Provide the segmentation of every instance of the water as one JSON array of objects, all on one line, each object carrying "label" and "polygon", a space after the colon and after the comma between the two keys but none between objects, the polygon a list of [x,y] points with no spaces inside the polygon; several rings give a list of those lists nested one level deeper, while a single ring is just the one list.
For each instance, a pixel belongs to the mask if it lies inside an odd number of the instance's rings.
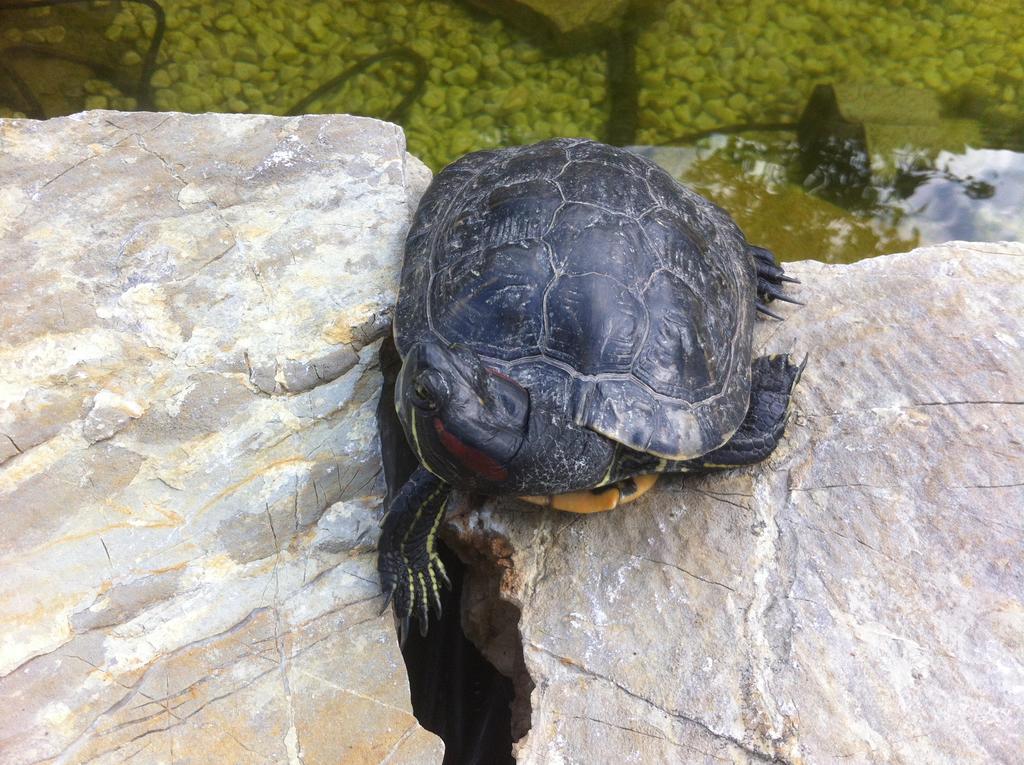
[{"label": "water", "polygon": [[[112,2],[0,0],[0,115],[54,116],[91,108],[271,113],[346,112],[392,119],[406,128],[410,150],[436,170],[467,151],[569,134],[634,146],[728,209],[753,241],[773,249],[782,258],[844,262],[949,239],[1024,239],[1020,200],[1024,176],[1024,15],[1020,0],[917,2],[858,0],[731,1],[691,0],[466,2],[395,0],[327,0],[310,4],[250,0],[139,0]],[[830,108],[807,107],[824,92]]]}]

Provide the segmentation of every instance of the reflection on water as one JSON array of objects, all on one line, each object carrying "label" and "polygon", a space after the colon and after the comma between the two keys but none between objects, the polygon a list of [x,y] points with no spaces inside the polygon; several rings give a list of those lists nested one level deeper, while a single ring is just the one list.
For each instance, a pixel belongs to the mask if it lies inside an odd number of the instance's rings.
[{"label": "reflection on water", "polygon": [[755,240],[777,249],[781,257],[845,261],[948,238],[1019,237],[1014,216],[1024,140],[1024,4],[1016,0],[906,0],[884,3],[873,0],[668,0],[322,0],[311,2],[164,0],[0,0],[0,116],[53,116],[90,108],[272,113],[349,112],[391,119],[404,125],[411,150],[436,169],[469,150],[574,135],[649,147],[684,143],[684,150],[645,149],[662,161],[686,164],[684,177],[727,207]]},{"label": "reflection on water", "polygon": [[795,148],[787,152],[787,147],[718,135],[703,141],[696,147],[632,147],[637,151],[651,158],[679,179],[729,211],[751,242],[769,248],[782,260],[823,259],[833,262],[853,262],[868,253],[877,254],[906,251],[922,241],[903,225],[901,210],[873,208],[869,211],[852,211],[810,194],[790,180],[791,170],[782,160],[797,153]]},{"label": "reflection on water", "polygon": [[[870,185],[872,202],[846,208],[810,193],[792,180],[792,166],[798,163],[799,146],[777,139],[756,141],[729,136],[713,136],[688,147],[630,147],[653,160],[681,180],[728,210],[752,242],[770,248],[786,261],[809,258],[851,263],[868,253],[879,254],[905,251],[917,246],[953,240],[976,241],[1024,241],[1024,154],[1007,150],[969,149],[962,153],[941,152],[926,169],[877,171]],[[905,158],[891,158],[892,166],[898,168]]]},{"label": "reflection on water", "polygon": [[941,152],[935,161],[936,169],[907,198],[893,202],[905,212],[905,220],[912,223],[922,240],[931,242],[955,239],[969,241],[1024,241],[1024,154],[1007,150],[969,149],[960,154]]}]

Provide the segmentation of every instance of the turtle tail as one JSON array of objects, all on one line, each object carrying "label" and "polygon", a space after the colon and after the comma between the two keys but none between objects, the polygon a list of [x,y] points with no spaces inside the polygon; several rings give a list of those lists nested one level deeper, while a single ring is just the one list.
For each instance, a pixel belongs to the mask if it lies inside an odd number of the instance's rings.
[{"label": "turtle tail", "polygon": [[782,288],[784,283],[800,284],[799,280],[786,275],[783,268],[769,250],[754,246],[748,246],[748,250],[756,267],[758,276],[757,293],[758,299],[756,305],[758,312],[781,321],[783,317],[775,313],[768,308],[769,303],[776,300],[802,305],[802,303],[786,295]]}]

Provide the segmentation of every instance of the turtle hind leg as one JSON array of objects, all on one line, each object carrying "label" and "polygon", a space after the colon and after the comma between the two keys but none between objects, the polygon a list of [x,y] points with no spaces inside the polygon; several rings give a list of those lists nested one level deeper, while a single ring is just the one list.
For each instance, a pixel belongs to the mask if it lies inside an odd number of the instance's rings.
[{"label": "turtle hind leg", "polygon": [[724,468],[757,463],[767,458],[774,450],[782,437],[788,418],[792,391],[799,380],[806,363],[806,358],[798,365],[792,363],[788,354],[759,357],[752,363],[752,382],[749,407],[744,420],[732,437],[722,446],[692,461],[704,469]]},{"label": "turtle hind leg", "polygon": [[778,445],[787,423],[792,391],[799,380],[806,363],[806,358],[798,365],[791,363],[788,353],[757,358],[753,361],[750,399],[747,412],[741,425],[725,444],[703,456],[684,460],[672,460],[620,446],[606,482],[594,488],[560,495],[519,497],[530,503],[574,513],[589,513],[607,511],[638,498],[652,487],[661,473],[695,473],[757,463],[767,458]]},{"label": "turtle hind leg", "polygon": [[800,302],[786,295],[781,286],[785,283],[801,283],[797,279],[787,276],[773,254],[769,250],[754,246],[748,246],[748,251],[756,267],[758,276],[757,293],[758,298],[757,309],[762,314],[781,320],[781,316],[771,311],[768,307],[768,303],[777,300],[802,305]]},{"label": "turtle hind leg", "polygon": [[[600,499],[615,494],[615,501],[599,509],[610,509],[639,497],[650,488],[661,473],[697,473],[757,463],[766,459],[779,444],[787,422],[792,393],[806,365],[806,358],[798,365],[791,362],[788,354],[759,357],[752,363],[752,382],[748,410],[741,425],[725,444],[699,457],[682,460],[668,459],[622,447],[618,452],[609,482],[589,492],[579,492],[572,496],[590,494]],[[562,509],[552,502],[561,498],[530,497],[524,499]],[[593,512],[574,508],[573,512]]]}]

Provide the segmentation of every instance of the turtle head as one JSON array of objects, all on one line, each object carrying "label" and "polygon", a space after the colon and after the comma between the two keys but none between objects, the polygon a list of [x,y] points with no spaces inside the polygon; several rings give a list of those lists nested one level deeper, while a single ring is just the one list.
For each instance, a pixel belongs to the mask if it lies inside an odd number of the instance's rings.
[{"label": "turtle head", "polygon": [[425,342],[414,345],[405,357],[395,390],[396,408],[409,442],[424,466],[449,483],[471,489],[493,488],[507,479],[510,464],[526,438],[529,409],[529,392],[510,378],[485,366],[478,355],[466,347]]}]

